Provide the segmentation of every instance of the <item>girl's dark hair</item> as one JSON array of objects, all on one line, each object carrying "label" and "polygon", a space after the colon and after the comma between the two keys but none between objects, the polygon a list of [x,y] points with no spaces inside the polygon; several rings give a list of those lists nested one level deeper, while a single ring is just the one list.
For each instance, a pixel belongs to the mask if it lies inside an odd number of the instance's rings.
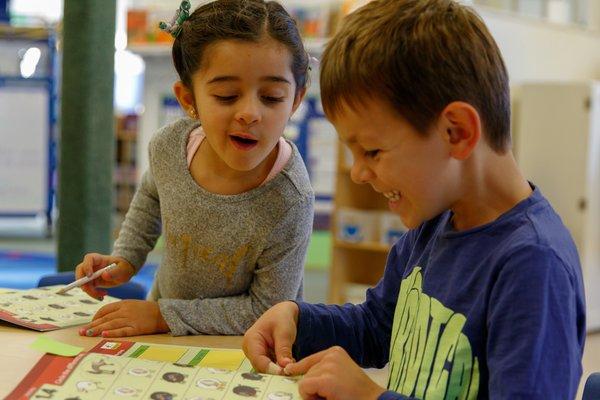
[{"label": "girl's dark hair", "polygon": [[207,47],[216,41],[235,39],[253,42],[258,42],[266,34],[285,45],[292,54],[292,70],[298,91],[306,86],[308,69],[308,56],[304,48],[303,43],[294,20],[280,4],[274,1],[254,0],[219,0],[199,6],[182,25],[182,30],[174,42],[172,52],[173,62],[181,80],[188,88],[192,88],[192,76],[201,66],[203,55]]}]

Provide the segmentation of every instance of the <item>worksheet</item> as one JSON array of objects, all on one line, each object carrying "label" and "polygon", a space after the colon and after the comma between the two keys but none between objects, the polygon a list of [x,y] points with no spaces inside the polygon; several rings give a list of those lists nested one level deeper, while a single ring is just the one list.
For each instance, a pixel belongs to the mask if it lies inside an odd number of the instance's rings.
[{"label": "worksheet", "polygon": [[89,323],[95,314],[102,306],[120,300],[106,295],[103,301],[93,299],[79,288],[75,288],[63,294],[55,293],[66,285],[56,285],[25,290],[14,290],[0,289],[0,319],[8,322],[39,331],[48,331]]},{"label": "worksheet", "polygon": [[232,349],[210,348],[190,346],[159,344],[122,340],[104,339],[89,351],[91,352],[109,355],[111,355],[165,362],[201,367],[207,367],[220,369],[233,370],[240,372],[248,372],[252,371],[252,366],[241,349]]},{"label": "worksheet", "polygon": [[[204,366],[181,363],[171,363],[151,360],[143,357],[130,357],[90,352],[81,354],[74,358],[64,357],[46,354],[7,398],[7,400],[26,399],[89,400],[102,399],[204,400],[256,399],[267,400],[299,400],[297,382],[298,378],[263,374],[252,371],[235,370]],[[206,349],[208,354],[219,349]]]}]

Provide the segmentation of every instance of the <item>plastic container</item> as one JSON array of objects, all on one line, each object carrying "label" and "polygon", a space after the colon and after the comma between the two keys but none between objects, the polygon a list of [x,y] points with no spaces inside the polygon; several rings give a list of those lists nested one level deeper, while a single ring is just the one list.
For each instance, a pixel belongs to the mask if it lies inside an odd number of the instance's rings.
[{"label": "plastic container", "polygon": [[342,208],[338,210],[337,217],[337,235],[339,240],[355,243],[370,242],[378,242],[378,213],[373,211],[352,209],[353,208]]},{"label": "plastic container", "polygon": [[399,216],[390,212],[384,211],[380,212],[379,219],[379,239],[380,243],[391,246],[396,243],[399,238],[407,231],[407,229],[401,220]]}]

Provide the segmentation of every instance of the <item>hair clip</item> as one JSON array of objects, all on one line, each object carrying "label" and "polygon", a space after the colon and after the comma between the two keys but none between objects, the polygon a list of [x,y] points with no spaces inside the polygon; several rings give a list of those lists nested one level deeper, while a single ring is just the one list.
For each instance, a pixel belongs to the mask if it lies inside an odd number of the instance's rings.
[{"label": "hair clip", "polygon": [[169,23],[161,22],[159,24],[160,29],[170,33],[176,39],[182,29],[183,22],[189,18],[189,11],[191,7],[191,1],[185,0],[181,2],[181,3],[179,8]]}]

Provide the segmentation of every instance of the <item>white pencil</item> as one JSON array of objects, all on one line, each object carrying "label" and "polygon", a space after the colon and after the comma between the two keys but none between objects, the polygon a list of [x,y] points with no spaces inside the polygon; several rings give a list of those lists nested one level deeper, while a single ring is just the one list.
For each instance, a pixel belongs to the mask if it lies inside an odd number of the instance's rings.
[{"label": "white pencil", "polygon": [[90,276],[83,277],[75,281],[60,289],[55,293],[59,294],[63,294],[72,289],[76,287],[79,287],[101,276],[103,272],[111,270],[113,268],[117,267],[117,263],[113,263],[95,272]]}]

